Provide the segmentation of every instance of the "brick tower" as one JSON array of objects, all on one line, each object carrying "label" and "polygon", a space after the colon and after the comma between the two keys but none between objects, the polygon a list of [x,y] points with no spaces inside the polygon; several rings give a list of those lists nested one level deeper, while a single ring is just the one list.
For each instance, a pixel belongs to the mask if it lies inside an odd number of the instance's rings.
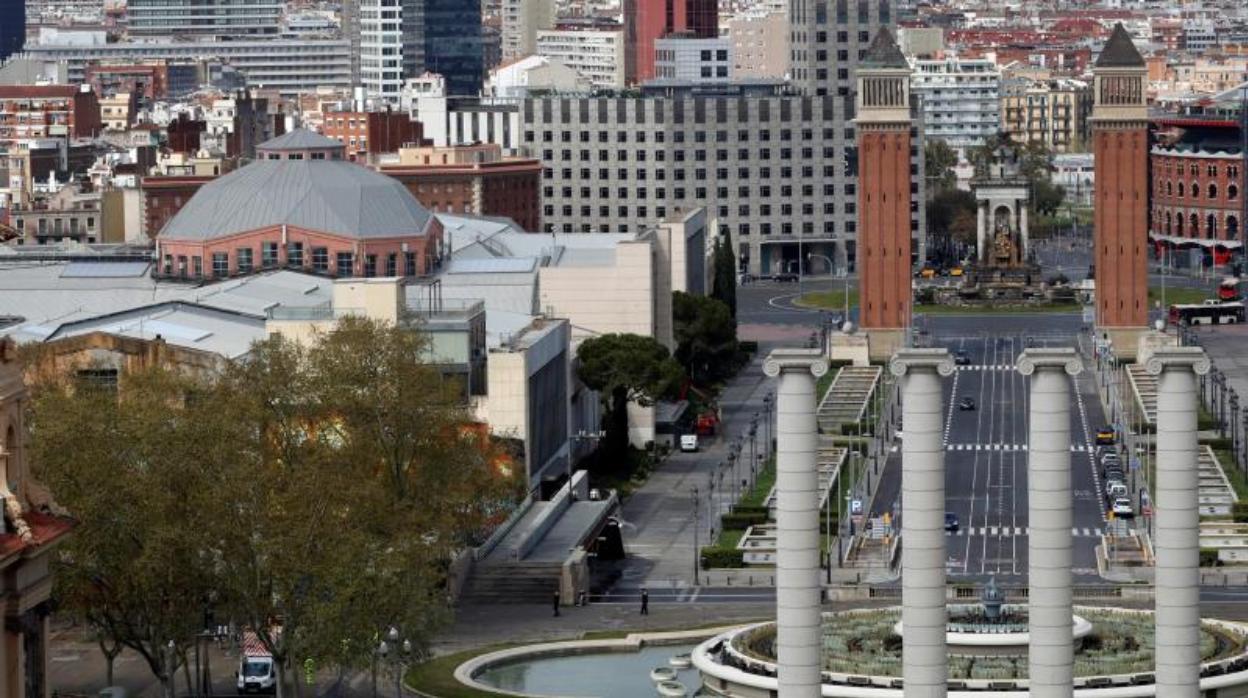
[{"label": "brick tower", "polygon": [[1095,172],[1094,231],[1096,299],[1096,323],[1099,330],[1110,335],[1127,355],[1134,355],[1136,336],[1147,327],[1148,315],[1146,254],[1148,223],[1148,153],[1147,112],[1145,92],[1146,65],[1123,26],[1117,24],[1094,66],[1094,103],[1092,118]]},{"label": "brick tower", "polygon": [[856,118],[859,172],[858,193],[858,251],[860,326],[869,332],[872,356],[888,356],[901,345],[912,312],[911,269],[911,131],[912,123],[909,88],[910,67],[888,29],[881,27],[857,69],[857,113]]}]

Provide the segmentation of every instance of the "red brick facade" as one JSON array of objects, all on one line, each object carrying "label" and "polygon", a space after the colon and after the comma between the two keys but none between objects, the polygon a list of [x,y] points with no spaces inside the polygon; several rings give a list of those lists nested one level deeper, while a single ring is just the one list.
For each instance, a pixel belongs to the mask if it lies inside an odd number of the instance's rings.
[{"label": "red brick facade", "polygon": [[496,162],[465,164],[414,166],[383,166],[379,171],[402,182],[424,206],[431,211],[509,217],[527,231],[541,231],[540,198],[541,164],[539,160],[505,160]]},{"label": "red brick facade", "polygon": [[144,177],[141,183],[145,232],[148,237],[154,239],[164,226],[203,185],[215,179],[214,176],[154,176]]},{"label": "red brick facade", "polygon": [[348,160],[364,160],[370,154],[393,153],[405,145],[421,145],[425,143],[422,124],[405,114],[396,112],[330,112],[324,116],[323,131],[325,136],[340,141],[345,145]]},{"label": "red brick facade", "polygon": [[97,136],[102,128],[99,100],[91,89],[84,91],[77,86],[52,85],[46,86],[16,85],[0,85],[0,143],[20,139],[66,136],[72,138],[87,138]]},{"label": "red brick facade", "polygon": [[860,124],[858,128],[859,168],[858,222],[859,242],[857,261],[860,278],[860,325],[865,329],[899,329],[908,326],[911,308],[911,263],[912,253],[911,222],[910,123],[885,123],[881,124]]},{"label": "red brick facade", "polygon": [[1148,135],[1145,121],[1099,122],[1092,129],[1096,173],[1094,211],[1097,323],[1101,327],[1144,327],[1148,324],[1147,277],[1146,259],[1148,220]]},{"label": "red brick facade", "polygon": [[1243,199],[1246,182],[1243,156],[1232,151],[1238,143],[1238,125],[1232,121],[1185,121],[1176,120],[1158,124],[1159,129],[1179,128],[1189,134],[1201,130],[1209,131],[1211,141],[1232,147],[1210,146],[1202,142],[1196,147],[1175,147],[1157,144],[1150,155],[1151,184],[1152,188],[1150,232],[1154,235],[1211,242],[1240,240],[1243,228]]}]

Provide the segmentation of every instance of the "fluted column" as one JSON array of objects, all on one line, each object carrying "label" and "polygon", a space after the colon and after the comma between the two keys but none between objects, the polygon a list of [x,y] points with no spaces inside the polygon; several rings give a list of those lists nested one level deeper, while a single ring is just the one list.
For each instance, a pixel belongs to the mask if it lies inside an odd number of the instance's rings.
[{"label": "fluted column", "polygon": [[1070,412],[1071,406],[1070,377],[1078,375],[1083,368],[1074,350],[1066,349],[1026,349],[1018,361],[1018,372],[1030,378],[1028,478],[1029,564],[1029,681],[1031,698],[1069,698],[1073,696],[1072,513]]},{"label": "fluted column", "polygon": [[816,455],[817,439],[815,379],[828,371],[828,364],[819,350],[777,349],[771,353],[764,365],[766,375],[781,378],[777,389],[776,512],[777,677],[780,695],[786,698],[817,698],[820,694],[822,636],[819,566],[819,499]]},{"label": "fluted column", "polygon": [[944,531],[945,489],[942,376],[952,375],[955,367],[946,349],[909,349],[896,353],[891,362],[891,372],[900,378],[904,433],[902,449],[902,585],[903,678],[905,698],[933,698],[945,696],[947,691],[946,604],[946,539]]},{"label": "fluted column", "polygon": [[1199,698],[1200,649],[1198,496],[1197,427],[1197,375],[1207,374],[1211,366],[1203,350],[1195,347],[1167,347],[1155,351],[1145,364],[1147,372],[1158,377],[1157,402],[1155,532],[1156,575],[1155,592],[1155,642],[1157,695],[1169,698]]}]

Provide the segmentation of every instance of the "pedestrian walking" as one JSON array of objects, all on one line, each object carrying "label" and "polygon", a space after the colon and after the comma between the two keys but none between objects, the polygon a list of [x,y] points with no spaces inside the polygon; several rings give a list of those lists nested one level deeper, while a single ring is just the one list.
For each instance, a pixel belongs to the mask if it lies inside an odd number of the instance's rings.
[{"label": "pedestrian walking", "polygon": [[560,593],[558,589],[553,592],[553,617],[560,617]]},{"label": "pedestrian walking", "polygon": [[641,604],[640,615],[648,615],[648,609],[649,597],[647,589],[643,587],[641,590]]}]

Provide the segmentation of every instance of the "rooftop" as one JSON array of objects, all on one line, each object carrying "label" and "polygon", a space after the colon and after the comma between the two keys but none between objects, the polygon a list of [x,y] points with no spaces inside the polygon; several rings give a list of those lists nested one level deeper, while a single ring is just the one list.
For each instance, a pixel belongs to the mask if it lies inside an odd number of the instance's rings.
[{"label": "rooftop", "polygon": [[165,227],[158,237],[163,240],[191,240],[204,241],[273,226],[288,225],[355,238],[388,238],[423,234],[432,216],[400,182],[350,162],[323,160],[260,160],[229,173],[203,186]]},{"label": "rooftop", "polygon": [[256,146],[257,150],[272,152],[332,149],[343,149],[345,145],[341,142],[304,128],[297,128],[282,135],[269,140]]},{"label": "rooftop", "polygon": [[888,68],[909,69],[909,64],[904,55],[896,43],[888,27],[881,27],[877,33],[861,62],[861,66],[869,68]]},{"label": "rooftop", "polygon": [[1145,67],[1145,63],[1129,34],[1121,23],[1117,23],[1111,35],[1105,44],[1095,64],[1095,68],[1138,67]]}]

